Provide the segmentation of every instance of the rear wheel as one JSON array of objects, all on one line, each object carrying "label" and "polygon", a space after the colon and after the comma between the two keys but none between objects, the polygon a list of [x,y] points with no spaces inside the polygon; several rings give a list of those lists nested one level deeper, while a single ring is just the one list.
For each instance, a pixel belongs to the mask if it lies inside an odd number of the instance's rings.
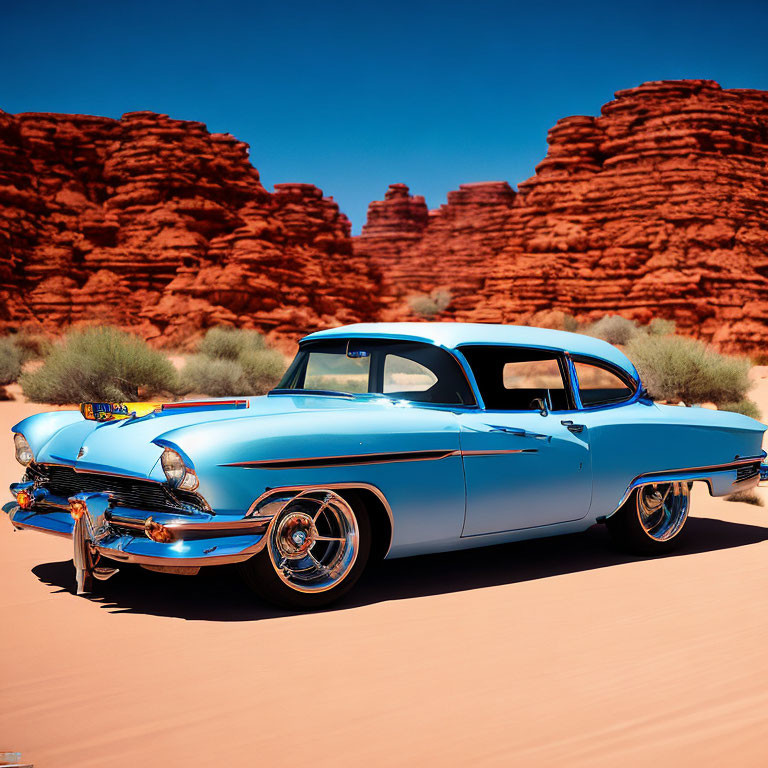
[{"label": "rear wheel", "polygon": [[266,534],[267,541],[263,550],[240,566],[242,576],[251,589],[269,602],[295,610],[309,610],[323,607],[338,599],[351,589],[362,573],[368,560],[371,542],[371,529],[366,510],[359,504],[353,506],[337,493],[326,489],[309,489],[299,494],[285,504],[274,517]]},{"label": "rear wheel", "polygon": [[649,484],[639,487],[618,511],[606,521],[610,533],[620,546],[638,554],[648,555],[659,554],[673,550],[681,543],[682,537],[690,506],[690,483],[686,482]]}]

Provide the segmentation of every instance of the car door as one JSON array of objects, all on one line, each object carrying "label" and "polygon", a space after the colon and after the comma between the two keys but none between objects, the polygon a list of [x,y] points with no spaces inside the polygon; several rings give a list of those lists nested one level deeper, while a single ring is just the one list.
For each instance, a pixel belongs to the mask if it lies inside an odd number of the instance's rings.
[{"label": "car door", "polygon": [[592,494],[592,473],[588,431],[579,421],[570,390],[565,383],[565,362],[559,353],[511,347],[484,346],[461,349],[469,362],[486,406],[484,410],[459,413],[461,446],[466,480],[466,510],[463,537],[551,525],[581,519],[588,513]]}]

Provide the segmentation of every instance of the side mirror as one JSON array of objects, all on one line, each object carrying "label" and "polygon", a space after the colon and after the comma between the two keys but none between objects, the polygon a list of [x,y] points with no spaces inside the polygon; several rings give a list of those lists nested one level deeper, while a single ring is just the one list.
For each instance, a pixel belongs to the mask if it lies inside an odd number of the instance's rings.
[{"label": "side mirror", "polygon": [[546,402],[543,398],[535,398],[531,403],[532,406],[539,410],[541,416],[547,416],[549,413]]}]

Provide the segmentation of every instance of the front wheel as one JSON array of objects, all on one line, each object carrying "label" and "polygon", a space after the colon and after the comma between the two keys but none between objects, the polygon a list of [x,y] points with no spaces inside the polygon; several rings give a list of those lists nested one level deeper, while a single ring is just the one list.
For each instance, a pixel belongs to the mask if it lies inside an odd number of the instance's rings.
[{"label": "front wheel", "polygon": [[620,546],[638,554],[647,555],[661,554],[673,550],[681,543],[682,535],[690,507],[690,483],[685,482],[647,484],[638,488],[618,511],[606,521],[610,533]]},{"label": "front wheel", "polygon": [[275,515],[266,534],[267,540],[263,550],[240,566],[241,575],[251,589],[269,602],[294,610],[310,610],[323,607],[338,599],[352,587],[362,574],[370,554],[371,530],[366,510],[359,504],[354,507],[336,492],[325,489],[308,489],[291,499]]}]

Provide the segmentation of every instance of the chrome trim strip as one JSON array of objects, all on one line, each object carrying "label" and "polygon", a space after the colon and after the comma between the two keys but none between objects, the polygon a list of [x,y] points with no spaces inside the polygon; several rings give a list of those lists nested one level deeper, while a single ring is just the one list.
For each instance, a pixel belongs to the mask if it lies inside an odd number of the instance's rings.
[{"label": "chrome trim strip", "polygon": [[[616,507],[606,518],[610,517],[618,511],[635,489],[643,485],[662,482],[674,482],[684,480],[707,480],[708,475],[722,472],[733,471],[744,465],[762,462],[766,457],[766,452],[762,451],[760,455],[735,459],[725,464],[657,471],[641,474],[633,479]],[[746,479],[748,481],[754,480],[754,476]],[[740,483],[745,481],[736,481]]]},{"label": "chrome trim strip", "polygon": [[86,474],[96,474],[109,476],[154,483],[160,485],[164,485],[164,482],[147,477],[143,475],[133,475],[105,470],[91,469],[78,467],[73,463],[66,463],[62,462],[36,462],[37,466],[42,466],[65,467],[72,470],[77,473]]},{"label": "chrome trim strip", "polygon": [[390,540],[385,555],[389,554],[394,536],[394,521],[392,509],[384,493],[373,484],[361,482],[341,482],[321,485],[293,485],[267,489],[251,505],[246,514],[246,518],[252,515],[255,510],[272,496],[287,493],[293,493],[297,494],[309,490],[317,491],[330,490],[367,490],[373,493],[382,504],[388,517],[390,525]]},{"label": "chrome trim strip", "polygon": [[[188,523],[181,520],[170,522],[163,522],[157,519],[157,515],[150,515],[155,522],[159,522],[164,527],[183,536],[183,532],[203,532],[240,534],[245,533],[263,534],[271,519],[271,516],[255,516],[250,519],[246,519],[227,522],[192,522]],[[146,520],[138,520],[134,518],[125,518],[110,512],[107,518],[107,522],[118,527],[139,530],[144,532]]]},{"label": "chrome trim strip", "polygon": [[26,529],[71,539],[73,534],[41,527],[26,523],[17,522],[11,519],[11,524],[17,529]]},{"label": "chrome trim strip", "polygon": [[460,449],[440,449],[431,450],[362,454],[297,458],[257,460],[253,461],[229,463],[219,466],[253,469],[299,469],[322,468],[356,466],[373,464],[433,460],[438,460],[460,454]]},{"label": "chrome trim strip", "polygon": [[262,550],[266,543],[266,537],[264,536],[256,544],[236,554],[220,555],[211,555],[210,557],[192,558],[171,557],[169,558],[135,554],[96,545],[97,552],[104,557],[120,562],[127,562],[142,565],[160,565],[189,567],[222,565],[243,562]]},{"label": "chrome trim strip", "polygon": [[502,454],[529,454],[538,453],[538,449],[499,449],[497,450],[478,450],[462,451],[461,455],[466,457],[473,456],[495,455]]}]

